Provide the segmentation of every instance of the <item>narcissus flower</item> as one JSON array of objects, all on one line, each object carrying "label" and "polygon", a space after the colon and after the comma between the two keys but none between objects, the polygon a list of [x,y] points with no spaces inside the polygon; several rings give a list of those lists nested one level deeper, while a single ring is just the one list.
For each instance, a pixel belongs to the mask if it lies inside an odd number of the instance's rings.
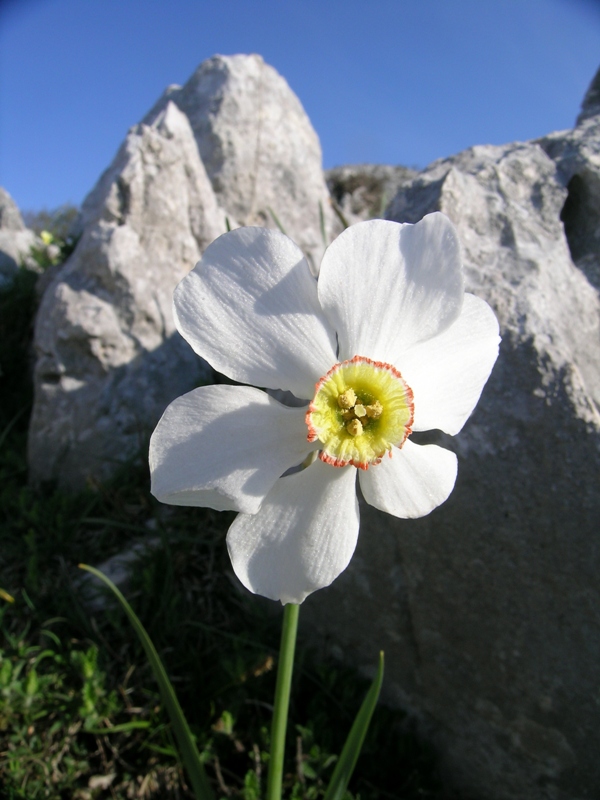
[{"label": "narcissus flower", "polygon": [[[464,291],[460,249],[455,228],[443,214],[433,213],[414,225],[375,220],[348,227],[325,251],[317,282],[299,248],[281,232],[262,228],[240,228],[218,238],[174,292],[176,327],[196,352],[220,372],[247,386],[217,385],[199,388],[175,400],[166,410],[153,435],[149,449],[153,494],[164,503],[240,511],[226,537],[234,571],[250,591],[287,603],[301,603],[309,593],[328,585],[346,568],[355,549],[359,527],[356,479],[367,503],[402,519],[424,516],[446,500],[455,485],[457,456],[440,446],[414,444],[410,432],[438,429],[452,435],[459,432],[474,408],[498,354],[498,322],[486,302]],[[253,386],[286,391],[305,402],[304,407],[291,407]]]}]

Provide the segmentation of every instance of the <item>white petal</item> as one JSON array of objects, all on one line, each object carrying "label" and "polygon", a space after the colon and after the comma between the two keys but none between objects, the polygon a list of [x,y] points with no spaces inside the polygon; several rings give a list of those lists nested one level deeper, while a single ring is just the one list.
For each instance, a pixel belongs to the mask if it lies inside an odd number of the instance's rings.
[{"label": "white petal", "polygon": [[272,389],[285,389],[302,398],[311,398],[314,393],[314,384],[336,361],[335,332],[329,327],[318,302],[316,282],[300,249],[281,232],[263,228],[250,227],[237,229],[220,237],[208,247],[199,263],[176,288],[174,298],[177,328],[195,351],[219,371],[238,381]]},{"label": "white petal", "polygon": [[366,471],[361,471],[359,481],[365,500],[371,505],[397,517],[404,518],[418,518],[426,515],[446,500],[454,487],[457,471],[457,460],[455,454],[443,448],[433,445],[419,446],[409,440],[404,443],[402,449],[392,448],[392,458],[385,457],[380,464],[371,467]]},{"label": "white petal", "polygon": [[318,460],[301,472],[280,479],[266,498],[257,515],[239,515],[230,528],[227,538],[228,549],[235,572],[242,583],[252,592],[286,603],[300,603],[311,593],[330,584],[347,566],[355,549],[359,527],[359,516],[355,485],[356,468],[352,467],[334,468]]},{"label": "white petal", "polygon": [[460,316],[451,327],[438,336],[415,346],[407,351],[395,365],[413,391],[415,406],[413,430],[417,431],[439,429],[452,435],[459,432],[475,407],[496,360],[500,341],[498,322],[492,310],[486,302],[470,294],[466,294]]},{"label": "white petal", "polygon": [[162,502],[175,505],[210,507],[219,510],[237,510],[252,514],[257,512],[263,499],[276,481],[286,470],[302,462],[314,446],[307,442],[307,428],[304,420],[306,409],[285,407],[260,390],[249,387],[215,385],[197,389],[177,399],[166,409],[151,438],[149,457],[152,481],[151,492]]},{"label": "white petal", "polygon": [[441,333],[459,316],[464,291],[459,242],[454,226],[443,214],[436,212],[425,217],[415,225],[376,220],[360,223],[348,228],[329,246],[323,258],[318,282],[319,298],[325,312],[338,333],[341,361],[359,355],[394,364],[409,346]]}]

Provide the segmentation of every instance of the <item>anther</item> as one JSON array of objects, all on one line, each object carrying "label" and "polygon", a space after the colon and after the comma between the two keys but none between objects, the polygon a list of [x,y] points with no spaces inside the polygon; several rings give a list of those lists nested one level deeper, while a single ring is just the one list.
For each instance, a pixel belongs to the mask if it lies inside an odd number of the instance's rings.
[{"label": "anther", "polygon": [[375,401],[372,405],[366,406],[365,410],[368,417],[371,418],[376,419],[380,417],[383,411],[383,407],[379,401]]},{"label": "anther", "polygon": [[362,424],[359,419],[354,419],[346,424],[346,429],[351,435],[356,436],[362,434],[363,428]]},{"label": "anther", "polygon": [[351,409],[355,405],[356,401],[356,394],[352,388],[348,388],[348,389],[338,396],[337,401],[340,408],[347,409]]}]

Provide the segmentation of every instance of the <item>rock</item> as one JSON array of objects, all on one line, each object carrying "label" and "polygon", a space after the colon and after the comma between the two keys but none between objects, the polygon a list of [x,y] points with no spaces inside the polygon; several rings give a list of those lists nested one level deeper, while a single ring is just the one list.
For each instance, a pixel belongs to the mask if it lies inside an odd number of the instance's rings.
[{"label": "rock", "polygon": [[204,248],[225,230],[225,212],[219,207],[201,161],[187,118],[170,102],[151,124],[133,127],[114,160],[83,204],[80,222],[82,234],[75,251],[46,290],[36,319],[35,342],[37,357],[34,379],[35,399],[29,434],[29,462],[32,481],[56,480],[63,487],[78,488],[88,479],[98,480],[111,474],[116,466],[136,454],[168,403],[211,374],[174,329],[171,297],[178,281],[194,266]]},{"label": "rock", "polygon": [[194,132],[201,157],[220,203],[241,224],[275,226],[271,209],[289,236],[301,247],[318,268],[324,247],[321,233],[320,206],[323,210],[327,242],[335,226],[322,170],[322,158],[319,140],[299,100],[282,77],[258,55],[217,56],[202,63],[183,87],[170,86],[145,119],[150,122],[166,102],[173,101],[187,116]]},{"label": "rock", "polygon": [[[596,116],[585,116],[574,130],[552,134],[539,140],[539,144],[557,164],[561,183],[567,187],[568,195],[561,214],[573,261],[586,275],[591,284],[600,292],[600,104]],[[600,89],[600,77],[596,76],[596,81]],[[591,94],[591,87],[586,98]]]},{"label": "rock", "polygon": [[[148,527],[148,535],[142,540],[136,541],[125,550],[114,555],[95,567],[106,577],[126,596],[129,592],[131,575],[143,556],[159,547],[161,543],[160,537],[150,534],[154,528]],[[73,579],[77,592],[77,596],[83,603],[87,613],[95,613],[119,606],[119,602],[107,588],[103,581],[88,571],[76,573]]]},{"label": "rock", "polygon": [[25,226],[19,210],[14,201],[7,191],[0,187],[0,288],[11,280],[21,264],[30,265],[30,250],[37,242],[35,234]]},{"label": "rock", "polygon": [[5,231],[12,231],[16,232],[25,230],[25,226],[22,217],[18,208],[11,196],[6,190],[0,187],[0,230]]},{"label": "rock", "polygon": [[600,114],[600,67],[594,77],[587,91],[583,101],[580,113],[577,119],[578,126],[586,120]]},{"label": "rock", "polygon": [[434,433],[428,438],[456,451],[460,459],[457,486],[446,504],[421,520],[401,522],[363,504],[358,550],[348,570],[331,587],[306,600],[303,620],[334,639],[355,665],[374,666],[379,648],[386,651],[387,700],[413,710],[436,736],[447,780],[467,796],[503,800],[573,800],[600,796],[600,732],[596,699],[600,682],[600,613],[598,525],[600,518],[600,304],[596,272],[589,266],[598,256],[598,160],[600,133],[598,117],[583,121],[575,131],[557,134],[539,142],[477,147],[433,164],[400,190],[386,212],[390,220],[414,222],[435,209],[445,213],[456,223],[464,249],[467,289],[489,301],[500,319],[503,338],[499,359],[472,419],[455,439]]},{"label": "rock", "polygon": [[386,208],[401,186],[415,177],[417,171],[401,166],[396,166],[369,164],[346,165],[327,170],[325,176],[330,194],[345,222],[350,225],[360,221],[383,216]]},{"label": "rock", "polygon": [[336,228],[322,171],[319,141],[301,105],[283,78],[258,56],[240,56],[215,57],[201,65],[184,87],[170,86],[138,127],[133,128],[114,161],[85,201],[72,234],[81,238],[68,264],[43,280],[44,292],[36,326],[37,367],[35,373],[35,398],[29,437],[30,476],[33,481],[58,480],[63,487],[79,488],[85,480],[106,478],[116,465],[136,453],[169,402],[211,375],[174,332],[171,295],[176,284],[197,261],[205,245],[236,223],[275,225],[269,208],[317,266],[323,250],[320,207],[326,238]]}]

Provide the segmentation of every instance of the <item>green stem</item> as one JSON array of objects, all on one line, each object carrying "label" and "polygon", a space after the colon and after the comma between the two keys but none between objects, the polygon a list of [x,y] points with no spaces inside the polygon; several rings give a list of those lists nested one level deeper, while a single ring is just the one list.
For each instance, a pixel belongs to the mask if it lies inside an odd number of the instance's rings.
[{"label": "green stem", "polygon": [[299,604],[285,604],[280,649],[271,734],[271,752],[269,761],[268,778],[266,800],[281,800],[284,752],[290,694],[299,612]]}]

